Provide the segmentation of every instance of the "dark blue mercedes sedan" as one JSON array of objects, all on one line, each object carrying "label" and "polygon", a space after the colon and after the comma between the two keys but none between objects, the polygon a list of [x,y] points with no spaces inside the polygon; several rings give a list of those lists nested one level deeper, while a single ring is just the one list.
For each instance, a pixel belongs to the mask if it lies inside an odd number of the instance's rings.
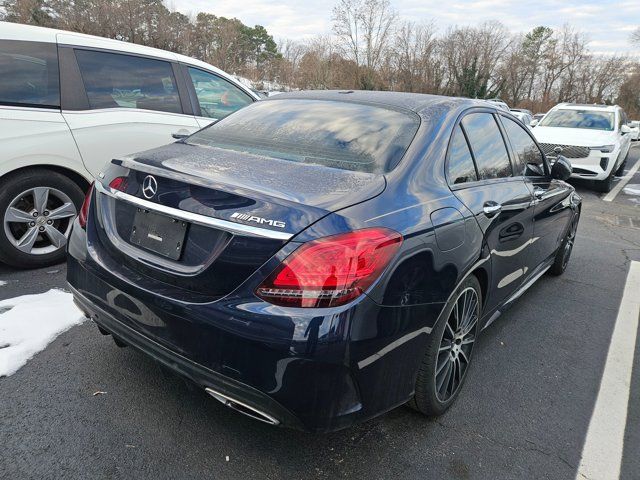
[{"label": "dark blue mercedes sedan", "polygon": [[558,276],[565,270],[573,247],[582,201],[567,182],[572,166],[560,156],[551,167],[529,130],[509,113],[483,101],[404,93],[338,91],[283,94],[255,103],[174,144],[112,161],[102,172],[86,198],[68,244],[68,280],[79,308],[120,345],[131,345],[204,388],[213,398],[238,411],[266,423],[313,431],[331,431],[367,419],[406,403],[426,415],[440,415],[452,404],[464,382],[480,332],[547,271]]}]

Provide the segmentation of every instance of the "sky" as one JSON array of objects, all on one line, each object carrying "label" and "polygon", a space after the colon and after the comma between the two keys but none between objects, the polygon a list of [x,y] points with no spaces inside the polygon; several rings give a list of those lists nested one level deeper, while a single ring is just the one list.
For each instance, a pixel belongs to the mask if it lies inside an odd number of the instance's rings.
[{"label": "sky", "polygon": [[[560,27],[566,23],[587,34],[590,39],[590,49],[597,54],[623,53],[636,55],[640,49],[631,45],[629,38],[632,31],[640,25],[640,0],[604,1],[568,1],[546,0],[529,1],[507,0],[479,0],[475,1],[455,0],[449,2],[426,0],[391,0],[392,5],[398,12],[401,18],[419,22],[432,22],[442,31],[453,25],[476,25],[489,20],[498,20],[513,32],[526,32],[537,26]],[[187,14],[194,14],[201,11],[227,17],[234,17],[251,26],[258,24],[265,26],[276,40],[287,38],[299,40],[319,34],[331,33],[331,10],[338,0],[280,0],[170,0],[166,3],[172,9]]]}]

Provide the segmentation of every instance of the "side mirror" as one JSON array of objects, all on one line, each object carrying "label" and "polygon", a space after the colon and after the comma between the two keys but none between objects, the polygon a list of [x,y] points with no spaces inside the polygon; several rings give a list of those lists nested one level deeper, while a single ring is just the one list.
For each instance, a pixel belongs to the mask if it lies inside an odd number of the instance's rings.
[{"label": "side mirror", "polygon": [[551,177],[554,179],[565,181],[569,179],[572,173],[572,167],[570,161],[560,154],[552,166],[551,171]]},{"label": "side mirror", "polygon": [[628,125],[624,124],[626,125],[622,125],[620,130],[622,135],[626,134],[631,133],[632,130],[631,129]]},{"label": "side mirror", "polygon": [[538,123],[539,121],[537,119],[533,119],[533,121],[532,119],[529,125],[532,127],[535,127]]}]

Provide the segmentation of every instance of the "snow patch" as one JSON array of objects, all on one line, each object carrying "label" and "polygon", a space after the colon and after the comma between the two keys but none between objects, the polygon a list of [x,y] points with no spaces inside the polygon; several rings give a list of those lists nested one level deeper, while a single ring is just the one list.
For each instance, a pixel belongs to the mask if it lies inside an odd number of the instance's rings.
[{"label": "snow patch", "polygon": [[626,194],[631,195],[640,195],[640,184],[629,184],[623,188],[623,192]]},{"label": "snow patch", "polygon": [[61,333],[73,326],[81,323],[86,319],[73,302],[73,298],[70,293],[55,289],[41,294],[22,296],[6,300],[0,302],[0,377],[12,375],[37,353],[41,351]]}]

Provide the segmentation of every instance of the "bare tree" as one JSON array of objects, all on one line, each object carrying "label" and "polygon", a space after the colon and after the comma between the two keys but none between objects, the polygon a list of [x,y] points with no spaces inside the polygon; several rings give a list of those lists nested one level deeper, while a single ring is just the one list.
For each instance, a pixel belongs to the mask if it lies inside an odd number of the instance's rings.
[{"label": "bare tree", "polygon": [[[397,13],[391,6],[389,0],[341,0],[332,11],[333,30],[344,49],[345,54],[356,63],[356,79],[361,83],[363,88],[373,88],[374,75],[377,68],[379,68],[390,46],[394,26],[397,20]],[[360,67],[365,67],[362,75]]]},{"label": "bare tree", "polygon": [[441,40],[441,51],[448,74],[447,78],[446,93],[453,95],[484,98],[494,96],[502,89],[501,80],[497,74],[499,63],[510,42],[508,33],[503,25],[497,22],[490,22],[477,27],[460,27],[450,28]]},{"label": "bare tree", "polygon": [[411,22],[404,22],[397,30],[393,46],[392,57],[392,69],[385,77],[389,87],[403,91],[434,93],[440,92],[444,75],[444,68],[438,54],[438,42],[435,35],[435,28],[433,24],[415,24]]}]

